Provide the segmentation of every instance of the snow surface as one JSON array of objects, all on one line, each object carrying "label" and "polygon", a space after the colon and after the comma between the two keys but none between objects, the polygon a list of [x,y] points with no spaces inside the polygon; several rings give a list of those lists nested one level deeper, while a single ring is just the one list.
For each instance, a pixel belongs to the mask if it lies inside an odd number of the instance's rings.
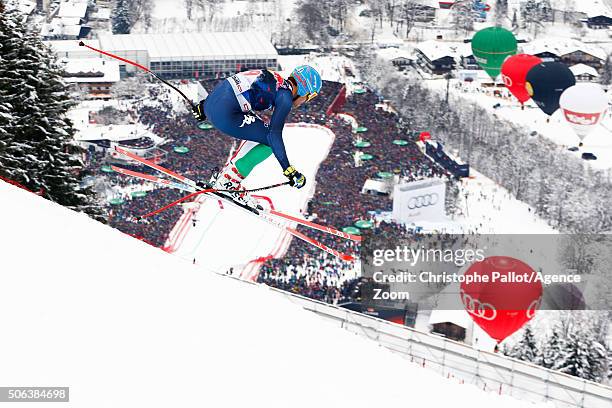
[{"label": "snow surface", "polygon": [[55,403],[59,407],[199,407],[204,406],[227,407],[288,407],[337,406],[367,407],[376,406],[396,407],[436,400],[437,407],[468,403],[473,408],[506,408],[532,407],[536,405],[481,390],[472,385],[456,383],[402,359],[369,340],[332,326],[263,286],[250,285],[214,274],[62,207],[0,181],[0,221],[3,227],[0,243],[3,249],[0,291],[0,312],[5,330],[0,338],[0,383],[33,386],[71,386],[70,403]]}]

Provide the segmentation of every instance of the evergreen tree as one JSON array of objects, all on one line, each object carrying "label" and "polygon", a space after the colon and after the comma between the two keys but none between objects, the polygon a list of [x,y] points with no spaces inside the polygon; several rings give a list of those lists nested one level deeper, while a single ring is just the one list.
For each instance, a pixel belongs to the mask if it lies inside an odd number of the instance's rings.
[{"label": "evergreen tree", "polygon": [[80,149],[71,144],[74,133],[71,122],[66,117],[67,111],[73,104],[68,95],[53,53],[37,36],[28,32],[18,11],[2,10],[0,16],[0,85],[0,170],[0,175],[15,181],[51,200],[75,210],[85,211],[99,219],[101,212],[94,199],[91,190],[80,188],[80,178],[84,165],[73,153]]},{"label": "evergreen tree", "polygon": [[558,327],[554,327],[552,332],[550,336],[547,340],[542,346],[541,354],[537,361],[538,364],[546,368],[552,368],[559,359],[563,352],[565,345],[564,340]]},{"label": "evergreen tree", "polygon": [[536,362],[539,352],[535,338],[530,326],[526,326],[525,330],[523,332],[523,336],[519,342],[511,349],[508,355],[523,361]]},{"label": "evergreen tree", "polygon": [[592,381],[601,382],[606,376],[606,363],[607,354],[603,345],[597,340],[595,331],[588,316],[582,318],[575,313],[568,316],[566,325],[568,329],[566,337],[566,346],[556,362],[552,368],[568,374]]},{"label": "evergreen tree", "polygon": [[112,22],[112,30],[113,34],[129,34],[131,29],[131,21],[130,4],[128,0],[116,0],[115,6],[112,12],[111,18]]}]

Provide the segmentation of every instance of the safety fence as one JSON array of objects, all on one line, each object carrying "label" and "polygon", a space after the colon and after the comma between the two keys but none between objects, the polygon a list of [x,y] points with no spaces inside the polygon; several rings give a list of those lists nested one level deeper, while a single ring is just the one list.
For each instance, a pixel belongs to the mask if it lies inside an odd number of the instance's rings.
[{"label": "safety fence", "polygon": [[574,407],[585,408],[610,408],[612,404],[612,387],[585,380],[498,354],[475,349],[467,345],[359,313],[273,288],[269,290],[287,298],[293,302],[346,330],[373,340],[413,362],[433,370],[448,378],[453,378],[462,383],[471,383],[485,390],[533,402],[551,402],[558,408]]}]

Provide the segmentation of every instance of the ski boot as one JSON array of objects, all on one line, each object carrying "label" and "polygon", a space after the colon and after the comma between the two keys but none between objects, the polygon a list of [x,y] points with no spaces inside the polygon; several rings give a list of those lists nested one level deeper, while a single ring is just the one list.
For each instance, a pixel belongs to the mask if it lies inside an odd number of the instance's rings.
[{"label": "ski boot", "polygon": [[219,190],[232,190],[232,192],[227,192],[225,191],[217,193],[226,197],[238,203],[239,205],[248,207],[252,209],[263,210],[262,206],[258,204],[257,200],[248,193],[244,191],[245,189],[241,184],[244,179],[239,173],[235,166],[232,162],[229,162],[219,174],[212,176],[216,179],[211,183],[213,188]]}]

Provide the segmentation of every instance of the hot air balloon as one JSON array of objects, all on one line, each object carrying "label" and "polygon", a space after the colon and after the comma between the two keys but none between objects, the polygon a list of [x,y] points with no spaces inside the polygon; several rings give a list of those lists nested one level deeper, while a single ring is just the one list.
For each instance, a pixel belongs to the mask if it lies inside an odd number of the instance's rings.
[{"label": "hot air balloon", "polygon": [[589,83],[580,83],[566,89],[560,97],[559,104],[562,110],[564,116],[567,121],[581,140],[581,146],[584,139],[596,126],[601,120],[608,106],[608,97],[600,85]]},{"label": "hot air balloon", "polygon": [[479,31],[475,34],[472,40],[472,51],[475,58],[478,63],[489,75],[494,81],[499,74],[501,67],[505,59],[510,56],[516,54],[517,50],[517,41],[513,34],[509,31],[500,27],[490,27]]},{"label": "hot air balloon", "polygon": [[558,62],[544,62],[534,66],[527,74],[525,87],[528,93],[544,113],[551,116],[559,107],[559,100],[562,93],[568,88],[575,85],[575,78],[572,72],[565,64]]},{"label": "hot air balloon", "polygon": [[488,277],[479,281],[475,280],[471,283],[463,281],[460,286],[461,299],[467,312],[480,327],[499,343],[517,330],[534,317],[542,298],[542,285],[540,281],[531,282],[527,281],[522,281],[518,278],[524,274],[531,276],[533,269],[525,263],[515,258],[504,256],[492,256],[470,266],[464,275],[475,277]]},{"label": "hot air balloon", "polygon": [[505,85],[514,96],[523,104],[531,98],[525,87],[526,76],[530,69],[536,65],[542,63],[542,60],[538,57],[527,54],[518,54],[509,57],[505,60],[501,68],[502,79],[503,79]]}]

